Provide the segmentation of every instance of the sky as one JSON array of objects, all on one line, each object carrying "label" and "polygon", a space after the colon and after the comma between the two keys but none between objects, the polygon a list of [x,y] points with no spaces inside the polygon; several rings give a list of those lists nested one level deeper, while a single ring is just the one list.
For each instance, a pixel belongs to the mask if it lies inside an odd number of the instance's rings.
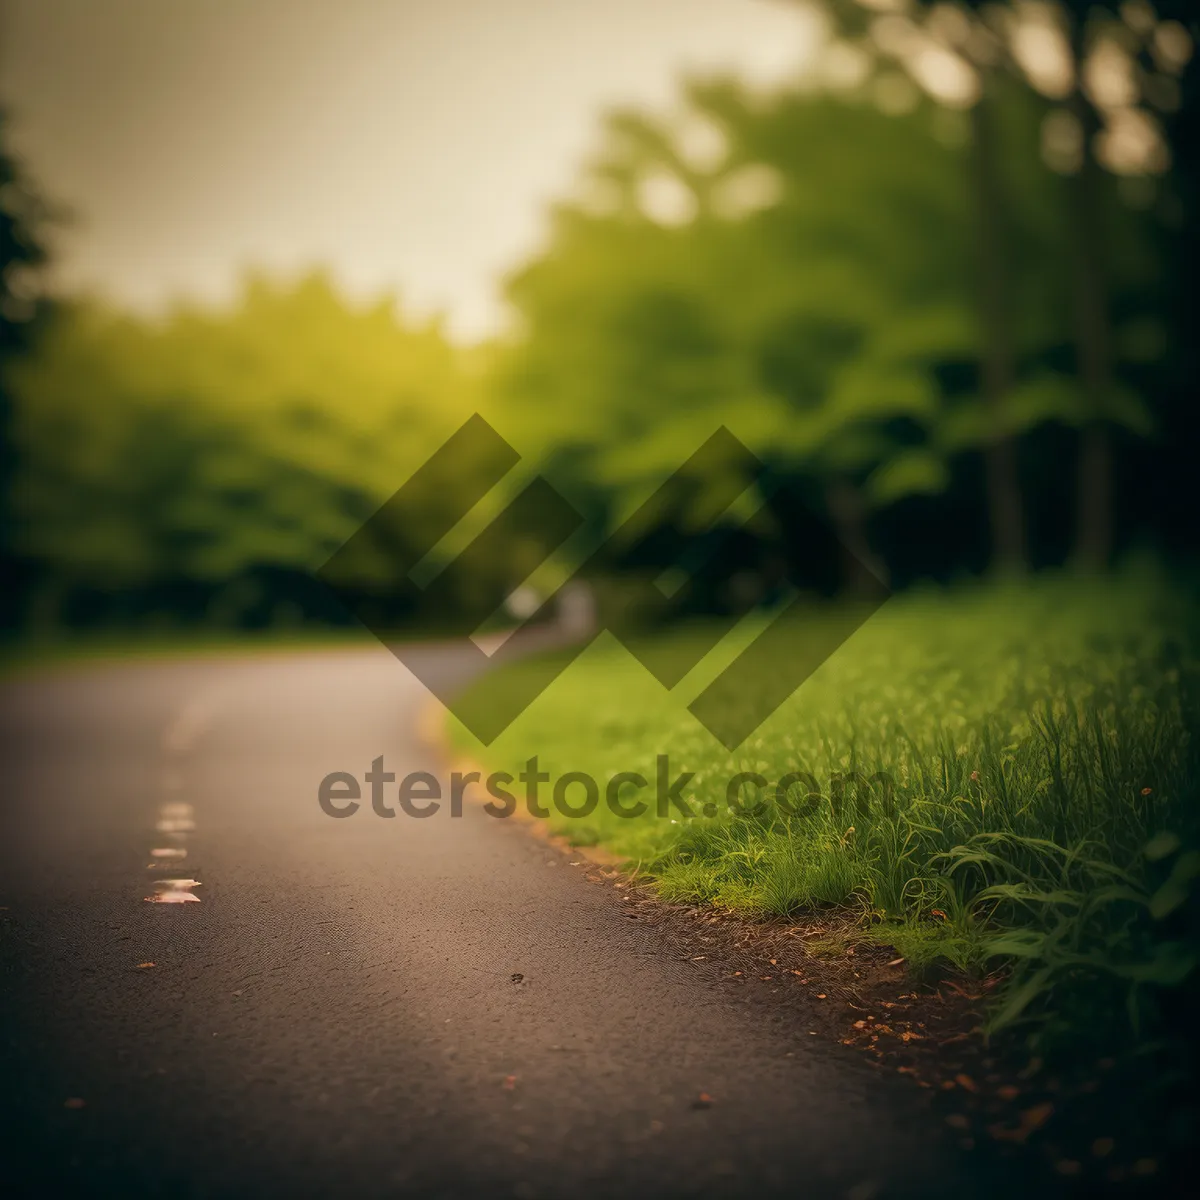
[{"label": "sky", "polygon": [[0,102],[9,112],[9,142],[48,196],[72,210],[71,222],[56,236],[55,286],[97,292],[140,311],[155,312],[178,296],[218,303],[231,298],[247,265],[289,275],[323,263],[352,297],[394,292],[408,312],[445,312],[451,332],[464,339],[486,335],[503,325],[498,280],[538,246],[546,203],[568,192],[596,138],[601,112],[614,105],[671,107],[680,74],[734,71],[764,86],[796,75],[819,42],[813,18],[790,0],[62,0],[0,0]]}]

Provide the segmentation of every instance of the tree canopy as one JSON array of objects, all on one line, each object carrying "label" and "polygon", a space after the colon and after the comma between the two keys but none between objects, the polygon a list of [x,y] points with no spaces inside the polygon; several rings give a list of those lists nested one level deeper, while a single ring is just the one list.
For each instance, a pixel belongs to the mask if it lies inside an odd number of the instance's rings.
[{"label": "tree canopy", "polygon": [[[533,471],[543,471],[581,512],[598,540],[723,425],[759,458],[771,486],[744,495],[734,513],[747,518],[745,568],[766,576],[770,560],[804,561],[783,492],[832,524],[855,558],[894,581],[980,569],[1007,552],[1044,566],[1071,555],[1064,459],[1121,476],[1181,439],[1181,349],[1168,341],[1186,302],[1167,282],[1185,236],[1190,174],[1172,158],[1172,136],[1181,136],[1190,33],[1140,2],[1082,17],[1073,7],[835,3],[819,72],[767,92],[731,77],[689,81],[670,112],[610,112],[575,190],[551,209],[543,248],[513,269],[505,285],[513,326],[490,345],[456,347],[436,320],[411,318],[391,297],[354,304],[320,270],[294,281],[249,275],[236,302],[222,309],[180,306],[157,320],[120,313],[98,300],[64,299],[29,346],[29,273],[42,262],[45,209],[10,158],[0,155],[1,306],[9,363],[10,543],[25,569],[21,619],[82,621],[158,611],[224,624],[318,611],[311,575],[472,412],[482,411],[520,452],[523,464],[466,522],[475,531]],[[464,607],[494,608],[537,557],[492,563]],[[685,479],[662,522],[696,528],[713,518]],[[465,463],[437,494],[445,512],[480,463]],[[364,578],[389,571],[383,554],[361,562]],[[424,546],[419,514],[397,535]],[[723,470],[747,485],[745,461],[733,454]],[[1146,511],[1121,529],[1126,541],[1146,529]],[[1085,145],[1081,120],[1100,121]]]}]

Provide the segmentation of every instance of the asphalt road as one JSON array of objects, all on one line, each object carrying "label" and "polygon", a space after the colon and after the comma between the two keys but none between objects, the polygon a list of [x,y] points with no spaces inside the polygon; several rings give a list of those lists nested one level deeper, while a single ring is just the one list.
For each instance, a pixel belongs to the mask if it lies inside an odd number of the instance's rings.
[{"label": "asphalt road", "polygon": [[[229,1196],[803,1196],[980,1195],[994,1180],[955,1158],[905,1085],[859,1068],[835,1047],[781,1026],[700,977],[651,924],[625,918],[619,889],[585,880],[586,870],[512,821],[493,819],[469,804],[461,817],[379,819],[366,805],[350,819],[331,820],[317,805],[318,782],[332,770],[362,776],[377,755],[396,773],[446,770],[417,734],[423,689],[384,649],[83,667],[5,684],[0,703],[4,830],[0,857],[0,1137],[0,1194],[13,1195]],[[146,903],[168,877],[178,903]],[[445,672],[461,669],[452,650],[430,648]],[[186,850],[186,858],[152,858],[152,850]]]}]

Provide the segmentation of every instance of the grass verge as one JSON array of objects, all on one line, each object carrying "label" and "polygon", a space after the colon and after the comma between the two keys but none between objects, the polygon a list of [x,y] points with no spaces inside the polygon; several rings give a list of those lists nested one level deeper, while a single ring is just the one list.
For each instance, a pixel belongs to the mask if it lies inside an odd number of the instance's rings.
[{"label": "grass verge", "polygon": [[[1029,585],[918,592],[894,598],[836,652],[734,752],[728,751],[689,714],[686,704],[729,656],[724,643],[669,693],[606,633],[487,748],[456,724],[450,733],[458,748],[492,768],[518,776],[535,755],[550,827],[577,843],[602,845],[637,868],[667,900],[704,903],[747,915],[852,912],[866,936],[893,945],[914,965],[946,960],[966,970],[1002,968],[1007,979],[990,1014],[991,1029],[1020,1029],[1048,1047],[1120,1022],[1147,1038],[1196,994],[1199,756],[1193,734],[1200,711],[1200,664],[1186,596],[1149,572],[1108,580],[1048,579]],[[606,784],[619,772],[637,773],[648,782],[646,812],[622,816],[606,803]],[[474,685],[471,705],[504,707],[528,661],[487,676]],[[685,628],[656,636],[656,651],[685,655],[707,630]],[[685,775],[677,803],[660,804],[654,792],[665,759],[669,781]],[[797,655],[828,615],[814,609],[794,631]],[[587,786],[569,772],[595,779],[599,800],[589,811]]]}]

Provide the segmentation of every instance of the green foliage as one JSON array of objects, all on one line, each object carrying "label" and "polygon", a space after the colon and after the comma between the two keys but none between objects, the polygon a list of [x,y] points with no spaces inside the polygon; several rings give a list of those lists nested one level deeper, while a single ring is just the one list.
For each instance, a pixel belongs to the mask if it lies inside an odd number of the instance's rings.
[{"label": "green foliage", "polygon": [[355,310],[316,274],[290,287],[251,278],[235,311],[224,314],[182,309],[155,325],[81,303],[67,309],[47,332],[35,356],[16,365],[12,374],[17,403],[13,434],[21,465],[14,489],[22,551],[72,583],[118,591],[178,579],[218,584],[264,566],[311,572],[372,512],[471,411],[472,387],[457,355],[435,326],[404,326],[388,302]]},{"label": "green foliage", "polygon": [[10,492],[15,459],[11,428],[13,407],[7,379],[7,367],[13,358],[26,350],[36,329],[48,313],[48,306],[38,287],[37,272],[46,263],[46,230],[55,214],[30,181],[23,165],[9,153],[5,144],[6,114],[0,109],[0,567],[6,578],[5,594],[0,596],[0,627],[13,624],[18,605],[13,603],[13,558]]},{"label": "green foliage", "polygon": [[[681,453],[722,422],[759,454],[818,472],[859,474],[886,456],[892,444],[883,424],[904,417],[926,430],[937,417],[938,397],[927,347],[920,347],[921,311],[959,314],[970,305],[965,260],[970,232],[963,202],[960,155],[932,136],[929,111],[891,119],[872,108],[804,94],[784,94],[764,107],[730,83],[691,90],[693,114],[718,127],[728,150],[708,173],[681,169],[670,128],[625,116],[611,122],[609,146],[594,171],[614,188],[608,211],[563,207],[548,251],[513,278],[509,294],[522,316],[526,335],[513,349],[504,379],[513,415],[554,441],[567,439],[587,447],[582,469],[628,486],[674,468]],[[663,219],[638,188],[665,175],[687,190],[698,215],[682,224]],[[718,200],[737,180],[757,177],[762,183],[737,206]],[[936,228],[943,253],[922,252]],[[959,320],[952,336],[974,339]],[[897,320],[918,336],[898,335]]]},{"label": "green foliage", "polygon": [[[1067,186],[1040,161],[1039,137],[1048,104],[1012,80],[1001,80],[995,101],[1017,377],[1003,413],[986,410],[977,383],[984,338],[978,303],[978,228],[965,117],[925,101],[898,115],[879,111],[867,91],[834,97],[803,89],[756,97],[732,81],[691,86],[684,116],[672,123],[633,113],[615,114],[577,202],[559,206],[546,250],[511,277],[508,294],[520,316],[519,336],[508,346],[497,380],[506,420],[549,454],[568,446],[572,483],[610,496],[613,517],[722,423],[773,467],[821,488],[858,489],[867,508],[884,509],[910,496],[940,495],[950,485],[952,460],[976,453],[997,434],[1025,435],[1049,423],[1078,427],[1093,418],[1072,375],[1055,365],[1071,341]],[[1113,288],[1121,296],[1143,285],[1156,258],[1144,219],[1112,206]],[[1138,390],[1121,383],[1111,395],[1106,419],[1142,437],[1154,432],[1154,420]],[[687,128],[699,121],[719,150],[698,165],[687,158]]]},{"label": "green foliage", "polygon": [[[997,434],[1031,439],[1051,425],[1079,428],[1098,418],[1139,438],[1161,429],[1144,385],[1162,345],[1163,320],[1145,305],[1163,266],[1152,219],[1104,195],[1120,375],[1105,397],[1084,396],[1064,352],[1071,343],[1066,183],[1043,166],[1038,145],[1049,102],[1007,77],[993,96],[998,176],[1003,177],[1016,377],[1001,413],[981,402],[977,217],[966,115],[918,98],[905,112],[883,111],[873,81],[835,95],[799,85],[756,94],[732,79],[686,85],[677,118],[617,112],[574,200],[554,209],[546,245],[507,281],[516,326],[500,345],[456,349],[436,325],[398,318],[393,303],[352,306],[318,273],[290,287],[252,278],[227,311],[176,310],[161,321],[138,320],[83,301],[65,306],[35,349],[11,370],[14,543],[35,586],[25,607],[53,623],[82,595],[134,596],[186,590],[215,623],[237,623],[263,577],[306,579],[470,412],[483,408],[525,461],[454,536],[460,545],[539,469],[583,511],[592,536],[614,526],[722,424],[765,461],[773,492],[751,532],[755,571],[805,554],[776,496],[786,493],[811,509],[824,505],[845,546],[882,576],[889,565],[869,540],[898,511],[958,510],[971,538],[984,502],[977,456]],[[4,305],[14,298],[9,271],[40,261],[36,214],[8,159],[0,156],[3,231],[18,253],[4,268]],[[482,606],[523,577],[518,561],[493,563],[463,607]],[[684,487],[660,521],[695,528],[704,516]],[[362,565],[363,585],[379,585],[390,569],[385,553]],[[746,494],[737,518],[759,508],[764,496]],[[566,556],[545,568],[549,577],[567,570]],[[938,569],[962,566],[957,546]],[[403,536],[421,542],[421,516]]]},{"label": "green foliage", "polygon": [[45,264],[46,258],[46,227],[55,214],[31,184],[22,165],[7,152],[4,145],[6,115],[0,109],[0,356],[6,356],[21,347],[38,308],[29,273]]}]

